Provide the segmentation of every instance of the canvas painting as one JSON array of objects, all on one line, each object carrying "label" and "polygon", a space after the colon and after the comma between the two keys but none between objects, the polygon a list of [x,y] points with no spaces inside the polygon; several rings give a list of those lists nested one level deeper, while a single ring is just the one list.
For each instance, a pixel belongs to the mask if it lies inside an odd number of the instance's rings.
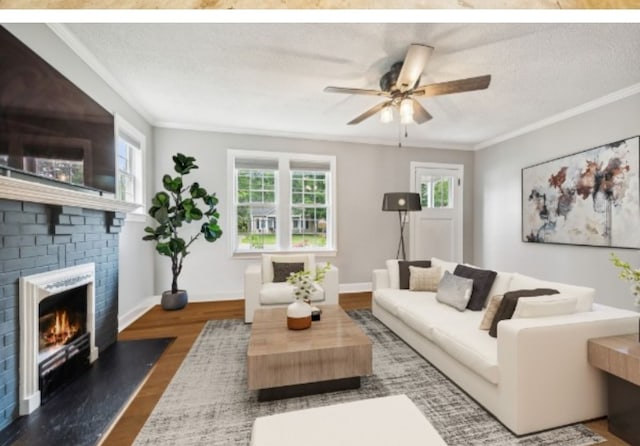
[{"label": "canvas painting", "polygon": [[640,137],[636,136],[522,169],[522,238],[524,242],[547,243],[632,248],[640,248],[640,183],[639,178],[640,156]]}]

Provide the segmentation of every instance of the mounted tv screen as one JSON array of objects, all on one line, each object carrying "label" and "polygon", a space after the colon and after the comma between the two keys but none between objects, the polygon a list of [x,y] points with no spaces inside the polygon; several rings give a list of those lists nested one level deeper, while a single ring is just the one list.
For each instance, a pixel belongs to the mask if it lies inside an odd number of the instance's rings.
[{"label": "mounted tv screen", "polygon": [[103,192],[115,193],[114,117],[86,94],[4,28],[0,26],[0,171],[16,177],[45,178],[54,183],[74,185]]}]

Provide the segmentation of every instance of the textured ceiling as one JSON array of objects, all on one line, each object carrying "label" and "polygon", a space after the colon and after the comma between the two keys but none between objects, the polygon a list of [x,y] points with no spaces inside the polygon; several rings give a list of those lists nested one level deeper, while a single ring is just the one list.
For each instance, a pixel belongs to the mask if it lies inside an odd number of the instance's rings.
[{"label": "textured ceiling", "polygon": [[300,136],[312,138],[397,144],[398,124],[381,124],[377,115],[355,127],[345,123],[380,101],[378,97],[323,93],[325,85],[378,89],[379,78],[395,62],[403,59],[409,43],[422,43],[436,47],[422,77],[421,84],[491,74],[493,80],[488,90],[420,99],[434,119],[423,125],[409,125],[406,145],[422,147],[472,147],[628,87],[640,83],[640,24],[163,24],[74,24],[65,26],[123,88],[126,96],[158,126],[220,130],[248,133]]}]

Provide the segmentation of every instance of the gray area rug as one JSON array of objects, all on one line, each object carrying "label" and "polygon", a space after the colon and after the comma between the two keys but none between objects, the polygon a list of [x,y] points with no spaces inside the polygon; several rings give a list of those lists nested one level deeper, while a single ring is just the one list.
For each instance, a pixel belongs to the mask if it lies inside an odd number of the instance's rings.
[{"label": "gray area rug", "polygon": [[388,395],[405,394],[419,407],[449,445],[562,445],[573,446],[596,444],[605,439],[579,424],[517,438],[474,401],[376,319],[368,309],[348,312],[363,328],[373,343],[373,376],[363,378],[360,389],[268,402],[257,402],[257,392],[247,390],[246,365],[246,351],[251,327],[238,320],[209,321],[206,325],[136,439],[134,445],[249,445],[253,421],[256,417],[295,410]]}]

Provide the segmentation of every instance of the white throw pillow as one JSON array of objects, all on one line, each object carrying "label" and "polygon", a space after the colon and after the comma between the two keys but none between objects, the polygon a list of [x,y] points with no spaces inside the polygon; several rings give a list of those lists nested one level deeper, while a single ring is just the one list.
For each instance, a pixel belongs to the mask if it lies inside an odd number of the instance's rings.
[{"label": "white throw pillow", "polygon": [[454,271],[458,263],[454,262],[451,262],[440,259],[433,257],[432,256],[431,261],[432,267],[440,267],[442,276],[440,277],[444,276],[445,271],[447,271],[453,274]]},{"label": "white throw pillow", "polygon": [[551,295],[525,298],[519,299],[513,314],[512,318],[535,318],[562,315],[576,313],[578,300],[575,296],[568,296],[560,294]]},{"label": "white throw pillow", "polygon": [[592,310],[592,306],[595,296],[595,289],[587,287],[573,285],[557,282],[546,281],[516,273],[514,273],[508,290],[543,288],[557,289],[563,295],[576,297],[578,300],[576,307],[576,312],[584,312]]},{"label": "white throw pillow", "polygon": [[391,259],[386,261],[386,266],[388,271],[389,277],[389,287],[392,289],[399,289],[399,267],[397,259]]}]

